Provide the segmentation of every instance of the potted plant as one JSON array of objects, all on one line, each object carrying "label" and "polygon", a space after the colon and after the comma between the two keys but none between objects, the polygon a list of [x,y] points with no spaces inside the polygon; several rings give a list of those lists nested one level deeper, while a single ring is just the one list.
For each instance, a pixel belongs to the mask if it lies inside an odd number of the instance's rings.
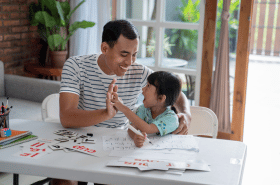
[{"label": "potted plant", "polygon": [[70,23],[70,19],[72,15],[85,1],[80,2],[72,11],[70,8],[70,4],[66,1],[62,2],[55,0],[38,0],[38,3],[31,3],[29,7],[29,18],[30,24],[34,26],[38,26],[38,31],[43,40],[47,43],[50,50],[49,54],[51,59],[51,63],[53,67],[57,67],[59,68],[63,67],[64,63],[66,59],[67,53],[66,49],[67,43],[70,38],[75,32],[77,29],[81,28],[85,29],[86,28],[93,27],[96,23],[89,21],[77,21],[71,24]]}]

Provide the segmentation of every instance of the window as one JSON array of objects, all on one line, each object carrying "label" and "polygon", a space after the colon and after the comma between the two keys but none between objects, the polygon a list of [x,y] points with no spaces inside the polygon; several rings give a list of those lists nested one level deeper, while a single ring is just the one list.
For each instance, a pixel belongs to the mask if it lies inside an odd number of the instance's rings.
[{"label": "window", "polygon": [[132,22],[138,29],[140,36],[139,52],[136,61],[149,67],[155,71],[163,70],[172,72],[177,74],[182,78],[183,86],[183,90],[191,102],[191,105],[199,105],[200,84],[202,47],[203,35],[204,11],[205,5],[204,0],[123,0],[119,0],[117,6],[117,19],[126,19]]}]

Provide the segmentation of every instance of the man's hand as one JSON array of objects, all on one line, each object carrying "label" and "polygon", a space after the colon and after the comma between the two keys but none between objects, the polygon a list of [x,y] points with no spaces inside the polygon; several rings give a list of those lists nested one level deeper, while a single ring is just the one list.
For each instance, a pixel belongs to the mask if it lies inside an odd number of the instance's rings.
[{"label": "man's hand", "polygon": [[177,116],[178,114],[179,122],[179,127],[171,134],[187,135],[188,133],[188,128],[190,124],[191,119],[189,118],[191,117],[186,114],[182,113],[178,113]]},{"label": "man's hand", "polygon": [[113,79],[110,85],[109,86],[106,98],[106,111],[110,119],[114,117],[116,115],[117,111],[116,107],[114,107],[112,101],[112,97],[113,93],[117,93],[118,87],[119,86],[115,85],[116,79]]}]

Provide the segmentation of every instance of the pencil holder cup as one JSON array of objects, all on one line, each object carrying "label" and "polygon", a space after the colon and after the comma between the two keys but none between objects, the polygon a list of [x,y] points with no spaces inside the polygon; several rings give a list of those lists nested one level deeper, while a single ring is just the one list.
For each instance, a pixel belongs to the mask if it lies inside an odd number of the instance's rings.
[{"label": "pencil holder cup", "polygon": [[0,115],[0,129],[5,128],[9,128],[9,115],[10,111],[6,111],[8,112],[2,113]]}]

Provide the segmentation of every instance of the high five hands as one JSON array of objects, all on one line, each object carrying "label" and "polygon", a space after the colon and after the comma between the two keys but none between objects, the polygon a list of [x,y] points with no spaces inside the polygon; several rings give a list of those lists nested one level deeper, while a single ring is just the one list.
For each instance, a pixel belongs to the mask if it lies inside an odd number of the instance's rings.
[{"label": "high five hands", "polygon": [[[108,116],[109,114],[110,119],[113,118],[116,114],[118,110],[122,110],[124,106],[122,101],[120,97],[119,99],[117,92],[118,91],[118,87],[119,86],[115,85],[116,81],[116,79],[113,79],[108,89],[106,101],[106,109]],[[171,134],[175,134],[184,135],[188,134],[188,130],[189,124],[187,124],[191,122],[191,117],[185,113],[178,113],[177,115],[179,119],[179,127]]]},{"label": "high five hands", "polygon": [[117,109],[113,104],[112,101],[114,92],[115,93],[117,93],[118,89],[118,87],[119,86],[115,85],[116,81],[116,79],[113,79],[110,85],[109,86],[106,99],[106,111],[108,115],[110,118],[110,119],[114,117],[116,114],[118,110]]}]

